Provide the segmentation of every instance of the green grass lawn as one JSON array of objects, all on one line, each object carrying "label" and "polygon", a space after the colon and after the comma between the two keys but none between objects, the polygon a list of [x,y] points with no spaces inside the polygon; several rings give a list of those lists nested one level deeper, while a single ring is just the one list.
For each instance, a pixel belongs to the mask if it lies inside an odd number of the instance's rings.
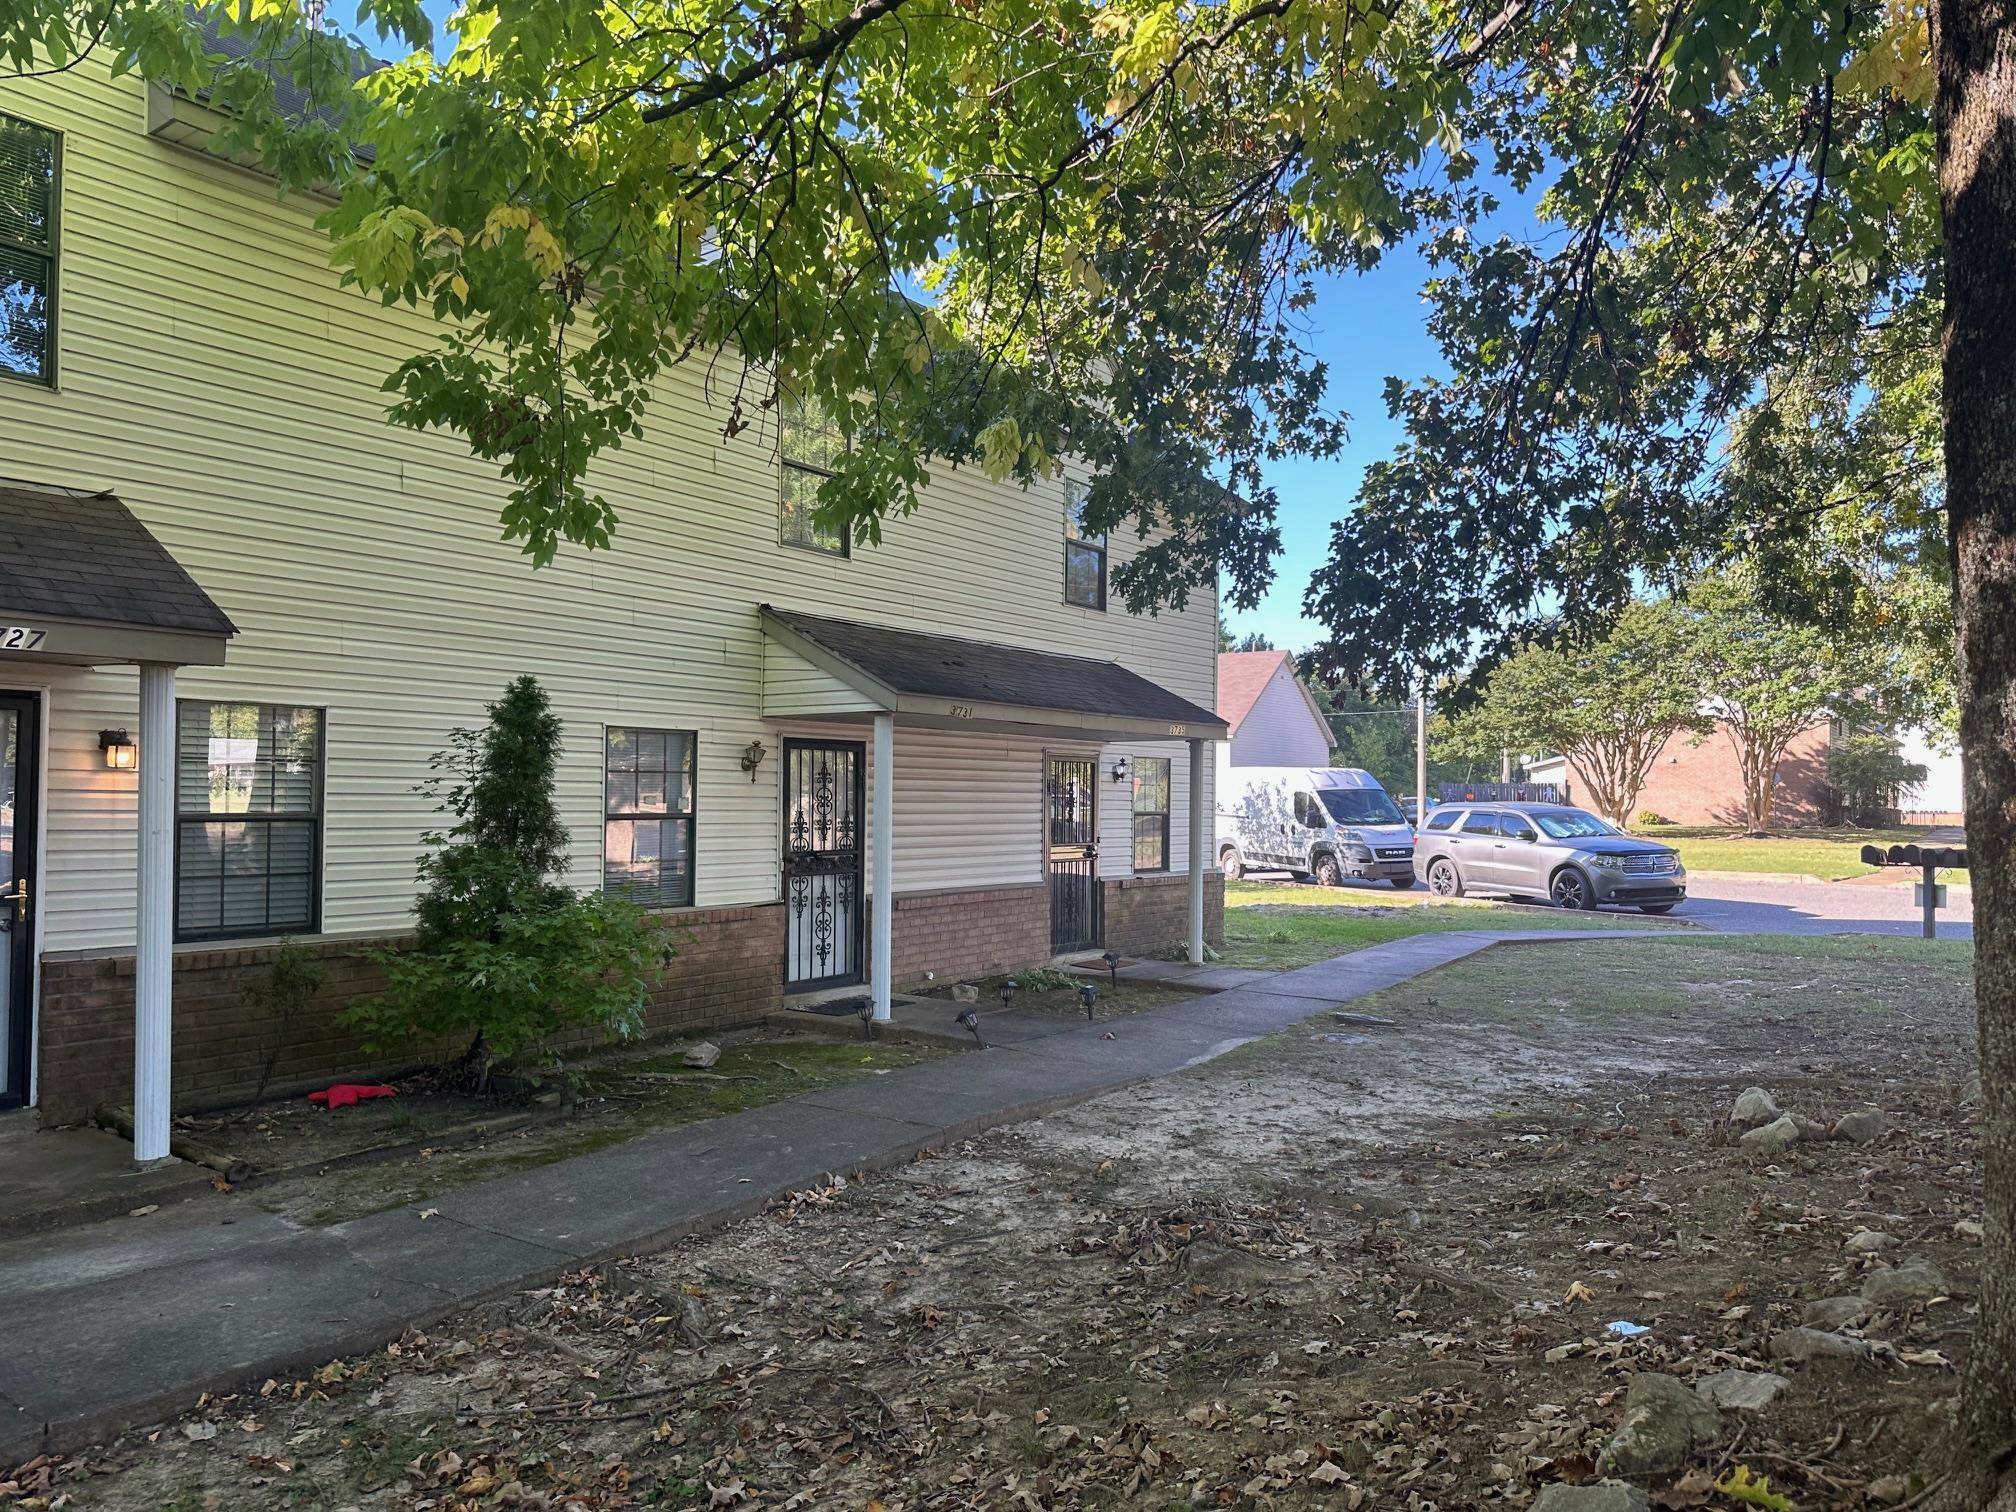
[{"label": "green grass lawn", "polygon": [[1222,957],[1228,965],[1271,970],[1293,969],[1371,945],[1424,932],[1472,929],[1622,928],[1685,931],[1686,925],[1625,912],[1582,913],[1472,901],[1433,900],[1425,891],[1397,893],[1384,890],[1332,889],[1297,884],[1244,882],[1226,888],[1226,939]]},{"label": "green grass lawn", "polygon": [[1858,859],[1864,844],[1912,843],[1922,840],[1925,830],[1803,829],[1780,836],[1750,838],[1728,829],[1654,826],[1636,832],[1647,838],[1676,848],[1689,871],[1800,874],[1831,880],[1864,875],[1875,870]]}]

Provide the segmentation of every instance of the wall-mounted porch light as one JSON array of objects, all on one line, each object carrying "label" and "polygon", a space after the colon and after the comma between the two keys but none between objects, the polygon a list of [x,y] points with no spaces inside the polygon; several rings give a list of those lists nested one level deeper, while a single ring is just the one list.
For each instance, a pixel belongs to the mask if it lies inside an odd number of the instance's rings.
[{"label": "wall-mounted porch light", "polygon": [[126,729],[106,729],[99,732],[98,744],[105,757],[105,764],[110,770],[133,770],[137,764],[137,746]]},{"label": "wall-mounted porch light", "polygon": [[740,758],[740,768],[750,774],[752,785],[756,779],[756,772],[767,752],[761,740],[754,740],[746,747]]},{"label": "wall-mounted porch light", "polygon": [[1131,774],[1128,757],[1123,756],[1114,763],[1111,774],[1114,784],[1123,784],[1129,781]]}]

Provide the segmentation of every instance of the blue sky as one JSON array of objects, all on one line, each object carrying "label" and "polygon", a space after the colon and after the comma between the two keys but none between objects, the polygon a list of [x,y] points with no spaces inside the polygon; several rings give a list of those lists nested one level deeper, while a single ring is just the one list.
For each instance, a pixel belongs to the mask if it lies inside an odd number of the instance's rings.
[{"label": "blue sky", "polygon": [[[1399,426],[1388,417],[1381,396],[1387,377],[1416,378],[1440,369],[1439,354],[1426,332],[1420,289],[1429,269],[1412,248],[1398,247],[1372,273],[1327,279],[1309,316],[1309,345],[1328,365],[1330,407],[1349,416],[1350,439],[1340,456],[1322,461],[1299,459],[1273,465],[1267,477],[1279,494],[1283,545],[1270,591],[1251,612],[1227,611],[1227,625],[1236,636],[1258,631],[1281,647],[1299,650],[1318,638],[1318,628],[1301,613],[1302,598],[1311,574],[1325,557],[1331,525],[1351,508],[1366,466],[1388,455],[1400,436]],[[342,31],[355,31],[354,0],[327,0],[325,18]],[[454,8],[447,0],[426,0],[425,9],[439,24]]]}]

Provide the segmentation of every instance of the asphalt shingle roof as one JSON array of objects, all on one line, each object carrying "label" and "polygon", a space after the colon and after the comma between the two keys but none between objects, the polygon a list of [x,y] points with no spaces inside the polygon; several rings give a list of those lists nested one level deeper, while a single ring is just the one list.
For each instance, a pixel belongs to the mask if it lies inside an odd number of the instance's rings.
[{"label": "asphalt shingle roof", "polygon": [[896,693],[973,702],[1167,721],[1198,727],[1198,734],[1221,725],[1217,716],[1117,663],[822,617],[764,606],[765,613]]},{"label": "asphalt shingle roof", "polygon": [[89,495],[0,484],[0,618],[46,616],[215,635],[234,635],[236,627],[178,562],[115,495],[108,493]]}]

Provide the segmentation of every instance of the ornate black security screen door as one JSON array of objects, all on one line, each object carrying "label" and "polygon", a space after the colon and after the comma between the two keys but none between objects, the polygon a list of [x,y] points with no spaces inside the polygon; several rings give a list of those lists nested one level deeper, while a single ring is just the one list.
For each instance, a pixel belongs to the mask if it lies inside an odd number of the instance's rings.
[{"label": "ornate black security screen door", "polygon": [[1097,868],[1096,763],[1090,758],[1050,757],[1047,762],[1048,824],[1047,866],[1049,887],[1052,949],[1055,953],[1088,948],[1099,941]]},{"label": "ornate black security screen door", "polygon": [[794,991],[855,984],[865,980],[863,952],[865,806],[863,799],[864,747],[857,742],[785,741],[784,834],[783,871],[787,937],[786,987]]}]

